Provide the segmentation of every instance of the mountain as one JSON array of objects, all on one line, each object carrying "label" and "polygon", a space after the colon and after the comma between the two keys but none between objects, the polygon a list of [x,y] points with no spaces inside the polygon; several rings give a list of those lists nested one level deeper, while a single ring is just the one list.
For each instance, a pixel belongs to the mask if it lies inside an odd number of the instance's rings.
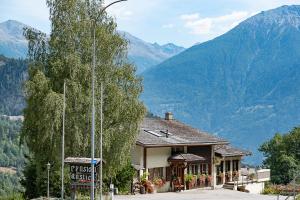
[{"label": "mountain", "polygon": [[23,35],[23,28],[27,26],[26,25],[14,20],[9,20],[2,23],[0,23],[0,54],[2,54],[8,57],[12,57],[17,58],[22,57],[23,59],[26,55],[27,51],[27,42]]},{"label": "mountain", "polygon": [[163,45],[158,45],[160,44],[154,43],[152,44],[144,41],[132,35],[127,32],[120,31],[120,35],[121,35],[126,39],[129,41],[129,47],[128,56],[129,60],[130,60],[135,63],[137,67],[138,73],[140,73],[151,67],[156,65],[169,58],[183,51],[184,49],[185,48],[181,47],[175,45],[171,43]]},{"label": "mountain", "polygon": [[177,119],[230,140],[234,145],[251,150],[255,154],[246,161],[255,164],[260,164],[263,156],[256,151],[259,146],[276,132],[285,132],[300,124],[300,6],[285,6],[260,13],[244,21],[228,32],[210,41],[196,45],[154,67],[144,72],[144,92],[142,99],[153,114],[162,116],[165,111],[172,111]]},{"label": "mountain", "polygon": [[[137,67],[137,72],[140,73],[146,69],[150,68],[152,66],[156,65],[165,60],[183,51],[184,49],[183,47],[179,47],[173,44],[159,45],[156,43],[152,44],[144,41],[138,38],[133,36],[127,32],[119,31],[120,35],[125,36],[123,37],[129,41],[129,48],[128,57],[130,61],[134,63]],[[26,25],[14,20],[10,20],[0,23],[0,53],[7,57],[20,58],[25,58],[27,53],[27,42],[23,34],[23,29]]]}]

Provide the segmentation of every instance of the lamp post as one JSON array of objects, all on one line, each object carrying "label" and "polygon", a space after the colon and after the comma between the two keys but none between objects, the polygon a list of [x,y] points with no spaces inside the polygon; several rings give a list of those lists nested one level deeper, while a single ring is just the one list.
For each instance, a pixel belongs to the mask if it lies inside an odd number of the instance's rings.
[{"label": "lamp post", "polygon": [[[91,189],[91,200],[94,200],[94,185],[95,187],[94,179],[95,181],[94,172],[94,165],[95,167],[94,158],[94,154],[95,146],[94,142],[95,132],[95,85],[95,75],[96,55],[96,38],[95,34],[96,30],[96,20],[98,20],[97,16],[95,20],[94,18],[93,31],[93,56],[92,77],[92,119],[91,140]],[[103,118],[102,113],[102,99],[101,101],[101,119],[100,148],[100,160],[101,158],[100,165],[100,200],[102,200],[102,163],[103,159],[102,152],[102,122]],[[115,4],[124,1],[128,1],[126,0],[117,0],[103,7],[100,7],[100,11],[98,16],[102,16],[100,15],[109,7]],[[102,86],[101,89],[102,91]],[[102,98],[102,94],[101,97]]]},{"label": "lamp post", "polygon": [[64,157],[65,153],[64,149],[65,137],[65,110],[66,106],[65,102],[66,98],[66,81],[64,81],[63,90],[63,94],[64,92],[63,97],[63,125],[62,129],[63,127],[62,136],[62,151],[61,160],[62,158],[61,163],[61,199],[63,200],[64,198]]},{"label": "lamp post", "polygon": [[49,162],[47,164],[47,199],[49,200],[49,195],[50,197],[49,192],[49,176],[50,166],[51,166]]}]

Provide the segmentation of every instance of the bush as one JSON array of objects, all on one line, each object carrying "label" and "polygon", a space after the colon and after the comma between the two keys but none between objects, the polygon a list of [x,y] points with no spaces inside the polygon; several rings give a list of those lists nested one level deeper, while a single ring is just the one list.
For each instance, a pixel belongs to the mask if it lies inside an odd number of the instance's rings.
[{"label": "bush", "polygon": [[277,186],[272,184],[266,184],[264,189],[263,194],[278,194],[281,192],[279,191]]},{"label": "bush", "polygon": [[118,172],[116,176],[113,180],[115,187],[117,187],[121,193],[131,192],[131,184],[133,180],[133,178],[136,173],[135,169],[132,167],[130,163],[128,163],[122,170]]},{"label": "bush", "polygon": [[185,182],[191,182],[192,181],[194,176],[192,175],[194,174],[187,174],[186,176],[185,174],[184,180],[185,178]]}]

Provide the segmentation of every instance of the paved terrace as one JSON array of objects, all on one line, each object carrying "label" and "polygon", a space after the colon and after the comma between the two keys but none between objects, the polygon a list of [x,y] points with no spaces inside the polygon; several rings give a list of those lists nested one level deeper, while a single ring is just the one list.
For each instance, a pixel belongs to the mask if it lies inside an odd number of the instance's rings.
[{"label": "paved terrace", "polygon": [[[171,200],[277,200],[277,196],[274,196],[262,195],[245,193],[231,190],[220,189],[214,190],[207,190],[195,189],[197,190],[192,190],[180,192],[174,193],[176,192],[149,194],[143,195],[137,194],[139,195],[125,195],[115,196],[115,200]],[[282,197],[280,200],[286,199]]]}]

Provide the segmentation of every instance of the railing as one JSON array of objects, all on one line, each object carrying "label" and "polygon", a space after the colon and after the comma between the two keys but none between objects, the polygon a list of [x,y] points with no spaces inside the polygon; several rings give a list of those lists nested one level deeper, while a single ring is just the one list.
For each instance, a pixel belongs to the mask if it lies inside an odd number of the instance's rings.
[{"label": "railing", "polygon": [[262,170],[257,170],[256,173],[256,178],[258,182],[261,182],[270,181],[270,177],[271,173],[270,174],[270,169],[260,169]]}]

